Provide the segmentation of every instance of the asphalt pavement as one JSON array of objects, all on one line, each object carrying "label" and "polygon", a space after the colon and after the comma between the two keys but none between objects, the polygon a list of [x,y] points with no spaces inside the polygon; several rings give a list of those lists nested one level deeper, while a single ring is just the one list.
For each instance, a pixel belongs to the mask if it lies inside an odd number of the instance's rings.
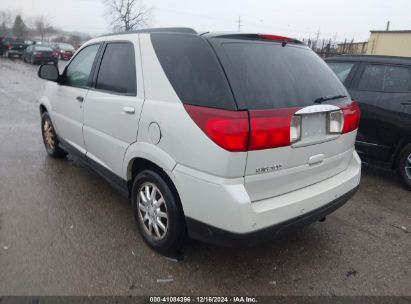
[{"label": "asphalt pavement", "polygon": [[283,295],[411,295],[411,195],[391,172],[364,167],[360,190],[347,204],[328,217],[324,223],[317,223],[266,244],[251,248],[227,249],[192,241],[188,242],[181,261],[170,260],[154,252],[146,246],[137,232],[129,201],[123,198],[101,178],[78,161],[72,159],[58,160],[47,157],[40,134],[40,119],[37,101],[45,82],[36,76],[38,67],[15,60],[0,58],[0,295]]}]

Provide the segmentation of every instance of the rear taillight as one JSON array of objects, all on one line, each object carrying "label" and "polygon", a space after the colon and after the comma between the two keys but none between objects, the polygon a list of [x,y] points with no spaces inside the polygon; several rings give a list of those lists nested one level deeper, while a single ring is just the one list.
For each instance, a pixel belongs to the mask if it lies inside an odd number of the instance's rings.
[{"label": "rear taillight", "polygon": [[10,48],[11,50],[13,46],[11,45],[6,45],[6,48],[10,50]]},{"label": "rear taillight", "polygon": [[298,140],[300,136],[301,124],[301,118],[293,114],[301,108],[281,108],[283,109],[255,110],[250,110],[250,131],[249,150],[259,150],[278,147],[286,146],[290,145],[292,141]]},{"label": "rear taillight", "polygon": [[189,105],[184,105],[185,109],[193,120],[210,139],[221,147],[229,151],[235,152],[253,150],[259,150],[287,146],[294,142],[299,140],[301,135],[301,117],[293,114],[301,108],[289,108],[264,110],[234,111],[211,108]]},{"label": "rear taillight", "polygon": [[189,105],[184,105],[185,109],[193,120],[208,137],[217,144],[226,150],[235,152],[247,150],[249,132],[248,111],[233,111]]},{"label": "rear taillight", "polygon": [[58,57],[58,53],[57,52],[53,52],[52,55],[52,57]]},{"label": "rear taillight", "polygon": [[342,134],[350,132],[358,128],[359,123],[360,119],[360,108],[357,102],[356,101],[352,101],[349,103],[344,105],[340,105],[340,107],[344,115],[344,121],[342,130]]}]

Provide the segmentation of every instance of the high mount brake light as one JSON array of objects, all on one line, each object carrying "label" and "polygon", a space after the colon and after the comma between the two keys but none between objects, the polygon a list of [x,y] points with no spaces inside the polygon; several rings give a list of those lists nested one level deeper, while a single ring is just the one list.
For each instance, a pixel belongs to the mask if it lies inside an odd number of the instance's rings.
[{"label": "high mount brake light", "polygon": [[293,41],[294,39],[289,37],[277,35],[267,34],[258,34],[259,37],[265,39],[273,40],[288,41]]}]

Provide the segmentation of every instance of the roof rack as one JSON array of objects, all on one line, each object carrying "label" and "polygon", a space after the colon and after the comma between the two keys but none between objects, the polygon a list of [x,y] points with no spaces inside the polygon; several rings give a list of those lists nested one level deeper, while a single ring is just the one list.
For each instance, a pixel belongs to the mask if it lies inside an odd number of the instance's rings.
[{"label": "roof rack", "polygon": [[151,28],[138,30],[128,31],[117,33],[111,33],[102,35],[99,37],[103,37],[117,35],[123,35],[139,33],[180,33],[193,34],[197,34],[197,33],[194,29],[190,28],[182,27],[170,27],[168,28]]}]

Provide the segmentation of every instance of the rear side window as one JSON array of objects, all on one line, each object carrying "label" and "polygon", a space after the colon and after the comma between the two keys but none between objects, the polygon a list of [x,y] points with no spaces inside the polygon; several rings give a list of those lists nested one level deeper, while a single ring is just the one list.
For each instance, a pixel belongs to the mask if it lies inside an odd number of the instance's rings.
[{"label": "rear side window", "polygon": [[188,104],[227,109],[237,109],[226,78],[216,56],[208,42],[203,38],[194,35],[180,34],[164,34],[156,33],[151,35],[151,39],[157,56],[165,73],[174,89],[182,102]]},{"label": "rear side window", "polygon": [[348,76],[354,66],[354,64],[353,63],[339,62],[329,62],[328,64],[333,71],[341,81],[342,82],[344,82]]},{"label": "rear side window", "polygon": [[370,64],[366,66],[359,82],[358,89],[368,91],[393,92],[407,92],[411,91],[411,68],[407,67],[387,65],[382,65]]},{"label": "rear side window", "polygon": [[136,95],[136,76],[134,46],[130,43],[109,43],[106,47],[101,63],[97,78],[96,87],[98,89],[129,95]]},{"label": "rear side window", "polygon": [[348,95],[347,91],[332,71],[320,57],[306,47],[296,46],[290,44],[284,47],[277,43],[265,42],[247,42],[222,42],[218,48],[225,58],[222,62],[234,91],[236,99],[240,106],[249,109],[265,109],[312,105],[317,98],[327,96]]}]

